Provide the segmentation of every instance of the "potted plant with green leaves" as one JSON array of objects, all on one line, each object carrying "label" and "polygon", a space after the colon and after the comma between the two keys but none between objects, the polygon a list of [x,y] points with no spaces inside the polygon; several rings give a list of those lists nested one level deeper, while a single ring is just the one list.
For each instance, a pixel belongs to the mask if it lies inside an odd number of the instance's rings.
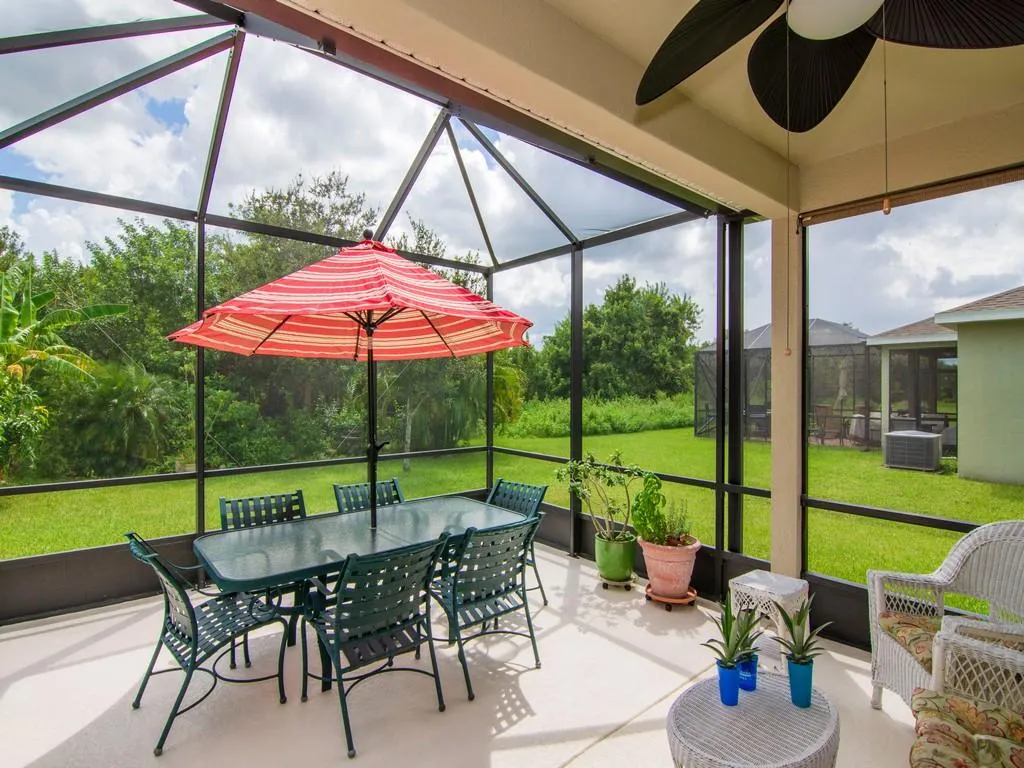
[{"label": "potted plant with green leaves", "polygon": [[803,600],[795,612],[791,616],[778,602],[776,605],[785,625],[788,637],[780,637],[774,638],[784,647],[787,661],[791,698],[794,705],[806,708],[811,705],[813,669],[813,659],[822,652],[819,642],[819,633],[832,622],[826,622],[811,630],[809,622],[812,598]]},{"label": "potted plant with green leaves", "polygon": [[760,633],[760,629],[755,633],[757,618],[751,610],[741,610],[737,615],[733,613],[730,594],[727,590],[722,607],[720,616],[713,619],[721,635],[700,644],[709,648],[715,653],[720,696],[723,704],[727,706],[735,706],[738,702],[740,686],[740,674],[739,665],[745,657],[745,649],[753,645],[753,641]]},{"label": "potted plant with green leaves", "polygon": [[559,481],[567,483],[571,493],[582,502],[586,514],[595,527],[595,562],[605,587],[610,583],[622,583],[627,586],[632,579],[636,548],[636,535],[630,527],[633,510],[633,492],[638,481],[643,478],[644,472],[635,465],[623,465],[620,451],[615,451],[606,463],[599,462],[591,452],[582,460],[573,460],[560,467],[556,474]]},{"label": "potted plant with green leaves", "polygon": [[651,472],[642,475],[643,484],[633,500],[633,523],[643,555],[650,584],[649,595],[654,598],[682,599],[689,596],[691,579],[697,554],[702,544],[690,533],[690,523],[684,502],[674,501],[670,506],[661,488],[661,480]]},{"label": "potted plant with green leaves", "polygon": [[741,690],[754,691],[757,685],[757,678],[758,656],[756,642],[764,632],[758,627],[759,618],[756,612],[752,610],[743,611],[745,624],[741,629],[741,646],[739,650],[739,660],[737,665],[739,672],[739,686]]}]

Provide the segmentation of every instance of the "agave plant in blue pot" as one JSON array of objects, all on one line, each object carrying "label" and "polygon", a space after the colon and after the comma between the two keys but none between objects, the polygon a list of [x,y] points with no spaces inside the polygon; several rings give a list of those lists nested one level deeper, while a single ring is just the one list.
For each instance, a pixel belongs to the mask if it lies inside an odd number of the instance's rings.
[{"label": "agave plant in blue pot", "polygon": [[811,598],[803,601],[791,616],[781,604],[776,604],[787,630],[788,637],[775,638],[784,648],[787,661],[791,698],[794,705],[805,708],[810,707],[812,693],[813,659],[821,653],[818,634],[832,622],[822,624],[812,630],[809,625]]},{"label": "agave plant in blue pot", "polygon": [[737,622],[741,624],[738,628],[741,640],[738,665],[739,673],[739,686],[741,690],[752,691],[756,690],[757,684],[757,676],[758,658],[756,642],[762,635],[762,631],[758,626],[758,615],[753,611],[746,610],[740,612]]},{"label": "agave plant in blue pot", "polygon": [[720,616],[713,619],[719,630],[720,637],[711,639],[701,644],[714,652],[716,656],[719,690],[722,703],[727,706],[734,706],[738,703],[740,684],[740,671],[739,666],[744,657],[745,649],[751,644],[748,639],[757,619],[750,610],[741,610],[737,616],[733,614],[730,593],[726,593]]}]

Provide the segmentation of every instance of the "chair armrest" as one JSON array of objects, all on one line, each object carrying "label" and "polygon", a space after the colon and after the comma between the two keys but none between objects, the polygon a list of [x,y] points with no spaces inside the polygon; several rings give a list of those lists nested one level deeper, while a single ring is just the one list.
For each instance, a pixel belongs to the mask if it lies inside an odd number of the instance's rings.
[{"label": "chair armrest", "polygon": [[[314,620],[319,618],[325,608],[337,602],[337,596],[329,585],[330,575],[325,574],[321,577],[310,577],[305,581],[310,588],[305,595],[303,611],[307,619]],[[334,584],[338,584],[336,573]]]},{"label": "chair armrest", "polygon": [[871,609],[870,616],[873,624],[876,620],[877,615],[883,611],[890,611],[912,615],[941,616],[944,611],[944,592],[949,586],[949,582],[932,574],[916,574],[880,571],[868,571],[867,576]]},{"label": "chair armrest", "polygon": [[1024,625],[994,622],[956,617],[944,617],[940,632],[934,638],[932,689],[982,701],[1019,712],[1024,711]]}]

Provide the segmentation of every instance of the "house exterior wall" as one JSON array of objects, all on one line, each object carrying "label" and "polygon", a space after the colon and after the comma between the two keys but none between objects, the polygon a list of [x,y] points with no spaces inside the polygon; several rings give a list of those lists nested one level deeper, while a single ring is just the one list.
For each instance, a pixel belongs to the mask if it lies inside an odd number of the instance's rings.
[{"label": "house exterior wall", "polygon": [[958,324],[958,468],[960,477],[991,481],[1024,484],[1024,464],[1020,459],[1024,438],[1024,320]]}]

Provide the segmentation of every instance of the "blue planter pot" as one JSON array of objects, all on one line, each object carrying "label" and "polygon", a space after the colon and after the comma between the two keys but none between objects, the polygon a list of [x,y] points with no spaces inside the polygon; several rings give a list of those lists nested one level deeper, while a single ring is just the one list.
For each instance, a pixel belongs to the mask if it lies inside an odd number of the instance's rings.
[{"label": "blue planter pot", "polygon": [[790,690],[792,703],[798,707],[807,708],[811,706],[813,662],[802,664],[794,663],[791,659],[787,659]]},{"label": "blue planter pot", "polygon": [[739,662],[737,667],[739,672],[739,688],[746,691],[752,691],[756,690],[757,684],[757,677],[758,657],[755,655]]},{"label": "blue planter pot", "polygon": [[717,660],[719,690],[722,703],[727,706],[734,706],[738,704],[739,694],[739,668],[735,666],[731,667],[722,666],[721,662]]}]

